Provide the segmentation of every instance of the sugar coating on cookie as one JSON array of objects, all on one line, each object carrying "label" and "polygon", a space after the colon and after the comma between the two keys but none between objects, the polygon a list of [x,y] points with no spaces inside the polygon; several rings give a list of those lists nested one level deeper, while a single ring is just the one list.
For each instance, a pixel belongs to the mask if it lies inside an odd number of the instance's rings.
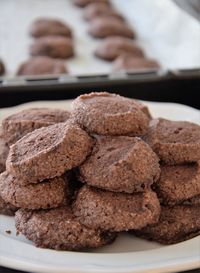
[{"label": "sugar coating on cookie", "polygon": [[161,174],[159,180],[155,183],[155,187],[154,189],[157,193],[163,204],[173,205],[176,204],[181,203],[185,200],[192,198],[196,195],[200,194],[200,167],[198,163],[190,163],[192,164],[177,165],[173,166],[163,165],[161,167]]},{"label": "sugar coating on cookie", "polygon": [[88,32],[90,35],[96,38],[105,38],[111,36],[119,36],[131,38],[134,38],[135,35],[133,30],[124,22],[123,22],[119,19],[115,18],[103,17],[98,17],[95,19],[93,19],[89,27]]},{"label": "sugar coating on cookie", "polygon": [[145,138],[147,142],[158,155],[161,160],[167,164],[173,165],[177,164],[181,164],[189,162],[195,162],[200,160],[200,126],[196,124],[190,122],[184,121],[172,121],[160,118],[151,121],[148,132]]},{"label": "sugar coating on cookie", "polygon": [[110,61],[112,61],[123,54],[130,54],[132,59],[133,58],[137,58],[138,57],[143,58],[144,54],[142,50],[133,40],[129,38],[123,37],[113,36],[115,37],[110,37],[106,38],[99,44],[94,53],[96,57]]},{"label": "sugar coating on cookie", "polygon": [[45,36],[47,37],[43,37],[36,39],[30,48],[30,54],[33,56],[46,56],[54,58],[66,59],[72,57],[74,54],[73,43],[71,38],[67,38],[62,36]]},{"label": "sugar coating on cookie", "polygon": [[190,206],[178,205],[173,207],[161,206],[161,213],[159,221],[156,225],[148,226],[140,230],[137,234],[142,237],[147,239],[159,242],[163,244],[174,244],[196,236],[200,233],[200,206]]},{"label": "sugar coating on cookie", "polygon": [[27,239],[31,240],[38,247],[54,249],[59,250],[75,250],[93,248],[99,247],[112,242],[115,239],[116,235],[108,232],[102,232],[98,230],[88,228],[83,225],[76,219],[72,213],[71,209],[67,207],[58,208],[44,211],[45,210],[33,211],[21,209],[17,211],[15,216],[16,226],[17,232],[25,235]]},{"label": "sugar coating on cookie", "polygon": [[50,108],[28,108],[30,109],[23,110],[14,114],[9,116],[2,121],[2,134],[4,137],[7,143],[10,145],[14,143],[28,133],[40,128],[55,124],[55,123],[64,122],[68,120],[70,116],[69,112],[65,110]]},{"label": "sugar coating on cookie", "polygon": [[78,6],[82,8],[87,6],[88,5],[92,4],[93,3],[102,3],[107,4],[108,7],[110,5],[110,1],[108,0],[73,0],[73,3]]},{"label": "sugar coating on cookie", "polygon": [[36,38],[44,36],[55,35],[61,36],[70,37],[72,36],[72,32],[70,27],[61,21],[56,19],[48,18],[39,18],[32,23],[30,29],[30,35]]},{"label": "sugar coating on cookie", "polygon": [[81,180],[89,185],[111,191],[132,193],[135,192],[142,192],[150,188],[151,184],[157,180],[160,174],[159,161],[158,157],[146,143],[139,138],[122,136],[115,137],[111,137],[98,137],[92,153],[87,159],[79,168]]},{"label": "sugar coating on cookie", "polygon": [[160,212],[160,205],[157,197],[155,193],[151,191],[148,192],[135,194],[117,193],[106,191],[101,190],[86,186],[84,186],[79,191],[75,202],[73,206],[73,211],[76,216],[81,223],[89,227],[94,228],[99,228],[102,230],[109,230],[117,232],[132,229],[140,229],[148,224],[152,224],[158,221],[159,216]]},{"label": "sugar coating on cookie", "polygon": [[7,171],[16,177],[21,179],[25,184],[30,183],[36,183],[45,179],[60,176],[67,171],[81,164],[90,152],[93,144],[93,139],[84,131],[80,127],[69,122],[64,123],[59,123],[38,129],[26,135],[10,147],[10,151],[6,163]]},{"label": "sugar coating on cookie", "polygon": [[79,96],[79,97],[74,100],[73,104],[72,119],[79,124],[82,128],[86,129],[90,133],[95,133],[101,135],[126,135],[139,136],[144,135],[147,131],[150,117],[146,110],[137,101],[114,94],[103,92],[95,92]]},{"label": "sugar coating on cookie", "polygon": [[14,206],[4,201],[4,200],[1,196],[1,192],[0,194],[0,214],[11,216],[15,216],[14,215],[17,210],[17,207]]},{"label": "sugar coating on cookie", "polygon": [[58,60],[43,56],[38,56],[40,57],[35,57],[31,58],[20,65],[17,71],[17,75],[38,75],[57,74],[63,74],[68,72],[68,71],[65,65],[62,61]]},{"label": "sugar coating on cookie", "polygon": [[40,183],[34,184],[21,185],[20,181],[7,172],[6,171],[0,175],[0,195],[6,202],[11,204],[16,207],[20,208],[35,209],[45,209],[54,208],[65,204],[70,201],[70,190],[69,183],[66,177],[67,176],[63,176],[50,179]]}]

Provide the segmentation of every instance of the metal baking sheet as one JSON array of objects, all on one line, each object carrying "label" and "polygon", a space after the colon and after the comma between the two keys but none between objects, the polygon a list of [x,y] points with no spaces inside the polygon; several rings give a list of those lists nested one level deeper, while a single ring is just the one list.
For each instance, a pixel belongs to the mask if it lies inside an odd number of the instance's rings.
[{"label": "metal baking sheet", "polygon": [[[93,56],[93,52],[101,40],[90,37],[87,33],[88,23],[82,19],[83,10],[74,6],[71,0],[61,0],[57,1],[51,0],[0,0],[0,56],[4,61],[6,65],[8,77],[12,77],[21,63],[29,58],[29,46],[33,41],[27,32],[32,21],[39,17],[52,17],[59,18],[71,26],[74,33],[74,41],[76,56],[66,61],[66,64],[69,68],[71,75],[86,75],[109,74],[111,70],[111,63],[98,59]],[[128,22],[135,30],[138,36],[137,42],[144,50],[148,57],[157,59],[160,63],[163,69],[197,68],[200,67],[200,52],[199,48],[200,38],[200,26],[197,20],[193,18],[178,7],[171,1],[149,0],[131,1],[111,0],[114,7],[126,17]]]}]

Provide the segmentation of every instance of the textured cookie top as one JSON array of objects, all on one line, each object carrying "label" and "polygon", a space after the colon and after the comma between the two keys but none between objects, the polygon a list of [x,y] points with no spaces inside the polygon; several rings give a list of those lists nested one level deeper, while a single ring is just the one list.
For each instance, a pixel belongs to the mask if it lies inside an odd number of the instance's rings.
[{"label": "textured cookie top", "polygon": [[31,183],[35,183],[43,180],[47,178],[51,178],[62,175],[66,171],[81,164],[85,160],[86,156],[90,153],[93,141],[86,132],[82,130],[79,126],[71,124],[69,121],[65,123],[59,123],[38,129],[28,134],[11,146],[7,161],[6,163],[8,171],[15,176],[20,178],[25,181],[29,181]]},{"label": "textured cookie top", "polygon": [[60,74],[67,73],[67,70],[63,62],[58,60],[55,60],[51,58],[43,56],[39,56],[41,57],[36,57],[32,58],[21,64],[17,72],[17,75],[37,75],[56,74]]},{"label": "textured cookie top", "polygon": [[96,133],[102,135],[132,135],[136,136],[145,134],[147,130],[150,118],[147,109],[137,102],[137,101],[114,94],[110,94],[105,92],[101,92],[97,93],[92,93],[83,95],[74,100],[73,107],[72,118],[90,133]]},{"label": "textured cookie top", "polygon": [[134,57],[143,57],[144,55],[142,49],[139,48],[135,42],[132,41],[134,40],[124,37],[120,37],[117,36],[113,37],[109,37],[103,40],[96,49],[95,51],[95,55],[103,59],[109,60],[113,60],[117,58],[119,56],[126,53],[126,54],[129,53],[131,54],[131,58]]},{"label": "textured cookie top", "polygon": [[3,170],[4,172],[6,160],[9,152],[9,148],[4,139],[1,135],[1,132],[0,135],[0,174]]},{"label": "textured cookie top", "polygon": [[133,192],[143,191],[149,188],[154,181],[158,179],[160,172],[159,163],[159,159],[149,146],[145,142],[138,138],[130,137],[98,137],[96,144],[93,149],[91,156],[87,159],[79,169],[80,171],[81,179],[88,184],[97,187],[113,191],[126,192],[132,193]]},{"label": "textured cookie top", "polygon": [[66,24],[59,20],[48,18],[41,18],[36,20],[31,24],[30,31],[31,36],[38,38],[39,37],[43,36],[56,35],[70,37],[72,36],[72,33],[70,27],[66,25]]},{"label": "textured cookie top", "polygon": [[34,130],[39,128],[44,127],[51,125],[55,123],[64,122],[68,120],[71,114],[67,111],[58,109],[46,108],[29,108],[31,109],[23,110],[6,118],[2,121],[2,133],[8,144],[10,145],[14,143],[28,133],[34,131]]}]

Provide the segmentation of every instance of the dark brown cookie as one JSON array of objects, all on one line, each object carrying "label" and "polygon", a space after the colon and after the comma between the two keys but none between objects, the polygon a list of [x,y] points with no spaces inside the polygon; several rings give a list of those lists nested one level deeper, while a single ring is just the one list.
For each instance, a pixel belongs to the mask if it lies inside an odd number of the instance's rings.
[{"label": "dark brown cookie", "polygon": [[81,8],[85,7],[90,4],[95,3],[104,3],[108,5],[110,5],[110,1],[108,0],[73,0],[73,3],[77,6],[81,7]]},{"label": "dark brown cookie", "polygon": [[104,92],[100,92],[98,93],[91,93],[79,96],[78,98],[74,100],[73,106],[72,117],[81,127],[85,128],[88,132],[103,135],[126,135],[139,136],[144,135],[147,131],[148,126],[150,117],[146,109],[141,106],[141,104],[134,100],[117,95]]},{"label": "dark brown cookie", "polygon": [[10,151],[6,163],[6,168],[9,173],[18,178],[23,184],[32,183],[36,183],[45,179],[60,176],[68,170],[80,165],[91,151],[93,141],[86,132],[82,130],[79,126],[71,124],[69,121],[65,123],[60,123],[38,129],[26,135],[10,147]]},{"label": "dark brown cookie", "polygon": [[157,61],[152,59],[150,59],[140,58],[143,56],[138,56],[134,55],[130,52],[126,52],[129,54],[125,54],[121,55],[114,61],[113,66],[113,70],[115,71],[119,71],[123,70],[128,71],[147,70],[157,69],[160,67]]},{"label": "dark brown cookie", "polygon": [[127,24],[123,22],[119,19],[111,17],[98,17],[95,19],[93,19],[89,27],[88,31],[90,35],[96,38],[105,38],[111,36],[119,36],[131,38],[134,38],[135,35],[133,31]]},{"label": "dark brown cookie", "polygon": [[61,21],[59,20],[48,18],[41,18],[36,20],[31,24],[30,31],[30,35],[36,38],[38,38],[44,36],[61,36],[70,37],[72,36],[72,32],[70,27]]},{"label": "dark brown cookie", "polygon": [[68,73],[68,71],[65,66],[65,65],[62,61],[58,60],[43,56],[39,56],[41,57],[35,57],[31,58],[25,62],[20,65],[18,69],[16,74],[19,75],[38,75],[57,74],[63,74]]},{"label": "dark brown cookie", "polygon": [[159,159],[149,146],[145,142],[138,138],[134,137],[119,136],[117,137],[98,137],[96,144],[93,149],[91,156],[79,167],[81,180],[89,185],[99,188],[117,192],[125,192],[129,193],[138,192],[142,192],[150,188],[151,184],[158,179],[160,174]]},{"label": "dark brown cookie", "polygon": [[55,208],[65,204],[70,201],[70,192],[69,183],[66,176],[58,177],[48,180],[42,182],[37,184],[31,184],[23,186],[18,180],[7,172],[5,172],[0,175],[0,194],[4,201],[14,206],[19,208],[36,209],[44,209]]},{"label": "dark brown cookie", "polygon": [[111,61],[115,59],[123,54],[128,53],[131,55],[131,59],[133,55],[133,57],[143,57],[144,55],[142,49],[137,46],[131,39],[124,37],[120,37],[114,36],[116,37],[109,37],[103,40],[96,49],[94,53],[98,57],[106,60]]},{"label": "dark brown cookie", "polygon": [[189,162],[195,162],[200,160],[200,126],[196,124],[190,122],[182,121],[172,121],[160,118],[161,119],[156,119],[151,121],[149,129],[145,139],[156,153],[157,153],[160,159],[167,164],[173,165],[177,164],[181,164]]},{"label": "dark brown cookie", "polygon": [[122,21],[125,21],[122,15],[121,15],[111,7],[105,2],[94,2],[87,6],[84,10],[83,16],[85,20],[90,21],[98,17],[103,17],[116,18]]},{"label": "dark brown cookie", "polygon": [[140,229],[148,224],[152,224],[158,221],[159,216],[160,212],[160,205],[157,197],[155,193],[150,191],[149,192],[134,194],[119,193],[115,193],[94,188],[86,186],[83,186],[78,193],[77,198],[73,206],[73,211],[76,216],[81,223],[91,228],[100,228],[101,230],[120,231],[132,229]]},{"label": "dark brown cookie", "polygon": [[179,205],[181,206],[167,207],[162,206],[161,211],[160,219],[158,223],[154,225],[146,227],[137,232],[137,236],[138,235],[149,240],[156,241],[163,244],[174,244],[188,239],[197,236],[200,232],[200,206],[183,206]]},{"label": "dark brown cookie", "polygon": [[184,201],[183,204],[185,205],[196,206],[200,206],[200,195],[197,195],[193,197]]},{"label": "dark brown cookie", "polygon": [[171,205],[178,204],[199,194],[200,196],[200,167],[198,163],[193,163],[189,164],[172,166],[162,165],[161,168],[161,175],[159,180],[155,184],[155,190],[162,203],[166,205]]},{"label": "dark brown cookie", "polygon": [[10,145],[14,143],[28,133],[34,131],[34,130],[39,128],[44,127],[55,124],[55,123],[64,122],[68,120],[70,116],[69,112],[65,110],[49,108],[28,108],[30,109],[23,110],[6,118],[2,121],[2,134],[4,137],[7,143]]},{"label": "dark brown cookie", "polygon": [[116,238],[115,234],[103,232],[99,230],[90,229],[79,223],[72,213],[70,208],[65,207],[56,209],[46,210],[32,211],[21,209],[16,212],[15,220],[16,222],[16,228],[18,233],[22,233],[38,247],[54,249],[59,250],[75,250],[99,247],[112,242]]},{"label": "dark brown cookie", "polygon": [[5,67],[3,62],[0,58],[0,76],[2,76],[5,72]]},{"label": "dark brown cookie", "polygon": [[[5,169],[6,160],[9,152],[9,148],[4,139],[1,135],[1,132],[0,133],[0,173],[4,171]],[[1,128],[0,130],[1,131]]]},{"label": "dark brown cookie", "polygon": [[15,216],[14,215],[17,209],[16,207],[10,204],[5,202],[2,198],[0,194],[0,214],[11,216]]},{"label": "dark brown cookie", "polygon": [[39,38],[35,40],[35,42],[31,45],[30,50],[30,54],[33,56],[46,56],[54,58],[66,59],[71,57],[74,55],[73,44],[72,40],[70,38],[66,38],[62,36],[48,36],[40,38]]}]

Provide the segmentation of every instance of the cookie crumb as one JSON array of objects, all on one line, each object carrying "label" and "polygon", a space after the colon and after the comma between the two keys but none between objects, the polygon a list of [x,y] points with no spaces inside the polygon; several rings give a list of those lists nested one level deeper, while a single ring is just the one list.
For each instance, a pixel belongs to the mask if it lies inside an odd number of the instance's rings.
[{"label": "cookie crumb", "polygon": [[7,230],[5,231],[7,234],[11,234],[11,230]]}]

